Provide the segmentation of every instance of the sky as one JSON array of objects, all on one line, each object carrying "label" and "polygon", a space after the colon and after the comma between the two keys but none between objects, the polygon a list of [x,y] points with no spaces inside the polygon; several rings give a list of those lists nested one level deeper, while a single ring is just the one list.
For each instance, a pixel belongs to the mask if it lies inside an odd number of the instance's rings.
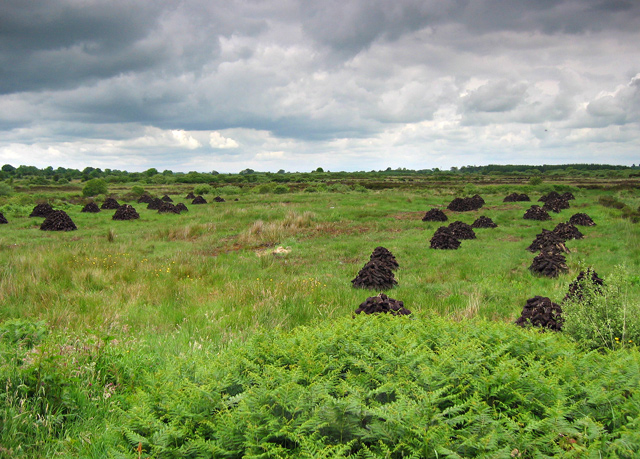
[{"label": "sky", "polygon": [[549,164],[592,163],[630,165],[640,163],[640,0],[3,0],[0,6],[0,164],[109,169],[237,172],[249,168],[259,171],[311,171],[319,167],[333,171],[365,171],[395,168],[424,169],[493,164]]}]

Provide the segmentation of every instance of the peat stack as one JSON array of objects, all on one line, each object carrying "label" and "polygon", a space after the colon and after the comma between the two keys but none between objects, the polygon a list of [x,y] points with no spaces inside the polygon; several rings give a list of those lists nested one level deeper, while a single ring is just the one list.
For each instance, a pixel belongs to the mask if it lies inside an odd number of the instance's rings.
[{"label": "peat stack", "polygon": [[430,248],[435,249],[439,249],[454,250],[459,248],[461,244],[460,240],[456,239],[453,235],[453,232],[447,227],[441,227],[437,229],[434,235],[430,241]]},{"label": "peat stack", "polygon": [[381,246],[375,248],[370,257],[370,261],[374,261],[384,265],[393,270],[398,269],[399,265],[394,255],[387,249]]},{"label": "peat stack", "polygon": [[129,220],[138,219],[139,215],[133,206],[126,204],[124,204],[117,209],[112,218],[114,220]]},{"label": "peat stack", "polygon": [[181,212],[180,211],[176,206],[169,202],[163,202],[161,206],[159,207],[158,212],[159,213],[171,213],[178,214]]},{"label": "peat stack", "polygon": [[491,218],[484,216],[479,216],[471,225],[472,228],[494,228],[498,226],[499,225],[495,224]]},{"label": "peat stack", "polygon": [[197,196],[197,197],[192,200],[192,204],[205,204],[208,202],[200,195]]},{"label": "peat stack", "polygon": [[49,214],[41,225],[40,229],[47,231],[68,231],[77,230],[76,226],[69,216],[65,212],[61,210],[56,210],[58,211],[53,211]]},{"label": "peat stack", "polygon": [[535,274],[553,278],[557,277],[561,273],[567,272],[568,268],[566,264],[566,258],[560,253],[552,251],[544,251],[535,257],[529,269],[533,273]]},{"label": "peat stack", "polygon": [[448,225],[449,230],[451,230],[453,237],[459,240],[463,240],[476,239],[476,235],[471,225],[465,223],[460,221],[456,221]]},{"label": "peat stack", "polygon": [[44,204],[37,204],[33,209],[29,217],[45,217],[45,218],[54,211],[50,204],[46,203],[42,203]]},{"label": "peat stack", "polygon": [[8,224],[8,221],[2,213],[0,213],[0,224]]},{"label": "peat stack", "polygon": [[195,199],[196,196],[195,196],[193,192],[190,192],[186,195],[185,199]]},{"label": "peat stack", "polygon": [[553,232],[565,240],[578,239],[582,239],[584,236],[573,224],[569,223],[558,223],[554,229]]},{"label": "peat stack", "polygon": [[97,204],[96,203],[92,201],[84,206],[81,211],[81,212],[86,213],[97,213],[101,211]]},{"label": "peat stack", "polygon": [[374,297],[369,297],[356,309],[355,313],[358,314],[363,313],[367,314],[384,313],[389,313],[393,315],[407,315],[411,314],[411,311],[405,308],[403,302],[389,297],[383,293],[381,293]]},{"label": "peat stack", "polygon": [[503,202],[519,202],[530,201],[530,199],[528,195],[523,193],[524,194],[519,194],[515,192],[503,198]]},{"label": "peat stack", "polygon": [[546,202],[550,200],[556,199],[560,199],[562,197],[561,196],[558,192],[554,191],[551,191],[551,192],[547,194],[540,197],[538,201],[541,202]]},{"label": "peat stack", "polygon": [[166,194],[160,199],[164,202],[167,202],[171,203],[173,202],[172,198],[171,198]]},{"label": "peat stack", "polygon": [[562,308],[557,304],[552,302],[548,297],[536,296],[527,300],[520,317],[515,322],[515,324],[524,327],[531,325],[555,331],[561,331],[563,322],[562,315]]},{"label": "peat stack", "polygon": [[561,195],[561,199],[567,200],[575,200],[575,196],[570,192],[566,192]]},{"label": "peat stack", "polygon": [[596,225],[594,221],[585,213],[577,213],[570,217],[569,222],[570,223],[574,225],[587,226],[594,226]]},{"label": "peat stack", "polygon": [[565,240],[563,237],[553,231],[543,229],[542,233],[538,234],[532,243],[527,249],[531,252],[540,252],[538,251],[561,253],[570,253],[569,249],[564,244]]},{"label": "peat stack", "polygon": [[431,210],[427,211],[425,215],[423,216],[422,221],[434,221],[443,222],[448,220],[448,219],[445,213],[441,210],[436,208],[432,208]]},{"label": "peat stack", "polygon": [[117,209],[121,206],[120,205],[114,198],[107,198],[101,206],[101,209],[105,209],[110,210]]},{"label": "peat stack", "polygon": [[152,202],[153,200],[153,198],[151,196],[147,194],[142,194],[137,201],[139,203],[144,203],[148,204]]},{"label": "peat stack", "polygon": [[601,288],[604,284],[604,282],[592,268],[589,268],[585,271],[581,271],[575,280],[569,284],[569,289],[563,300],[564,301],[582,301],[584,297],[583,293],[585,286],[589,285],[593,287],[596,292],[601,292]]},{"label": "peat stack", "polygon": [[480,196],[476,195],[474,197],[456,198],[450,202],[450,203],[447,207],[447,209],[458,212],[472,211],[480,209],[484,204],[484,200]]},{"label": "peat stack", "polygon": [[148,202],[147,209],[152,210],[159,210],[160,208],[164,203],[160,198],[153,198],[149,203]]},{"label": "peat stack", "polygon": [[374,261],[368,261],[359,272],[357,276],[351,281],[354,288],[359,288],[377,290],[385,290],[393,288],[397,283],[392,270],[387,265]]},{"label": "peat stack", "polygon": [[225,202],[225,199],[219,196],[217,196],[212,200],[215,202]]},{"label": "peat stack", "polygon": [[568,201],[561,198],[556,199],[551,199],[547,200],[543,206],[543,209],[547,211],[552,211],[558,213],[563,209],[567,209],[571,206]]},{"label": "peat stack", "polygon": [[541,221],[550,220],[551,218],[547,212],[537,205],[533,205],[524,213],[523,219],[528,219]]},{"label": "peat stack", "polygon": [[175,205],[176,209],[178,209],[179,212],[188,212],[188,209],[184,203],[179,203]]},{"label": "peat stack", "polygon": [[476,194],[475,195],[471,197],[472,202],[473,202],[477,209],[481,208],[485,203],[484,199],[480,196],[480,195]]}]

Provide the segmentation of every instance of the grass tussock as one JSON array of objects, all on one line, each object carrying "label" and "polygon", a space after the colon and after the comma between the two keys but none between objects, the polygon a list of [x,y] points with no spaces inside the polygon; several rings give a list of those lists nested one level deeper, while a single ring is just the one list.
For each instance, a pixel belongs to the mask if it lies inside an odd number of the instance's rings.
[{"label": "grass tussock", "polygon": [[297,234],[313,227],[316,216],[313,212],[307,211],[300,213],[293,211],[287,213],[283,220],[278,221],[266,222],[262,220],[257,220],[244,232],[238,238],[239,243],[246,246],[252,246],[273,245],[278,243],[286,238]]}]

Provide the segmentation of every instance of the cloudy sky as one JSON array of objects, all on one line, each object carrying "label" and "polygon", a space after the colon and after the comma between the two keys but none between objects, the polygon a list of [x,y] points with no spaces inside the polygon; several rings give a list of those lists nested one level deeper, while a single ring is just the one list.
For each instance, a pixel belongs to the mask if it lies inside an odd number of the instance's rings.
[{"label": "cloudy sky", "polygon": [[87,166],[138,171],[154,167],[160,170],[237,172],[246,168],[265,171],[366,170],[404,167],[414,169],[491,164],[640,163],[640,0],[33,0],[4,0],[0,6],[0,164],[83,168]]}]

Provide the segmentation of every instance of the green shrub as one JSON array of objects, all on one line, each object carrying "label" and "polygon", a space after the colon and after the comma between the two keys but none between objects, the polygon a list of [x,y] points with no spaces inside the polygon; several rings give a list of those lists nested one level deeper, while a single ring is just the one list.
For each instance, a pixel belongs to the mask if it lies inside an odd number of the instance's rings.
[{"label": "green shrub", "polygon": [[132,187],[131,192],[134,195],[139,197],[143,195],[145,193],[145,189],[142,186],[136,185]]},{"label": "green shrub", "polygon": [[369,190],[365,187],[363,185],[357,184],[352,186],[353,190],[354,191],[362,193],[367,193]]},{"label": "green shrub", "polygon": [[285,185],[278,185],[273,188],[273,193],[276,194],[285,194],[290,192],[289,187]]},{"label": "green shrub", "polygon": [[586,275],[579,283],[581,295],[574,295],[565,301],[562,307],[565,320],[562,330],[590,349],[616,349],[622,346],[635,345],[640,342],[640,305],[630,302],[626,293],[629,275],[624,267],[617,266],[612,274],[604,280],[604,286],[595,286]]},{"label": "green shrub", "polygon": [[29,348],[41,342],[41,341],[48,333],[48,328],[43,320],[34,322],[29,320],[21,319],[11,319],[0,324],[0,338],[1,340],[11,344],[17,344],[19,343]]},{"label": "green shrub", "polygon": [[0,196],[8,196],[12,195],[14,191],[12,187],[8,184],[5,182],[0,182]]},{"label": "green shrub", "polygon": [[640,450],[640,406],[635,395],[640,387],[639,353],[636,349],[615,351],[607,355],[583,351],[561,335],[523,330],[509,324],[472,321],[458,323],[436,317],[422,318],[357,316],[285,333],[269,330],[214,356],[205,351],[179,356],[163,370],[150,374],[146,385],[131,398],[119,428],[122,438],[112,456],[129,452],[141,443],[144,457],[408,458],[513,457],[636,457]]},{"label": "green shrub", "polygon": [[82,190],[83,196],[87,197],[91,197],[96,196],[100,194],[105,194],[108,192],[107,183],[103,179],[96,178],[88,180]]},{"label": "green shrub", "polygon": [[252,190],[254,193],[261,194],[267,194],[272,193],[276,186],[275,183],[269,182],[271,183],[264,183],[257,186]]},{"label": "green shrub", "polygon": [[194,187],[194,194],[197,195],[203,195],[212,193],[213,189],[210,185],[204,184],[199,184]]},{"label": "green shrub", "polygon": [[351,188],[347,185],[339,183],[334,183],[336,184],[332,184],[327,187],[327,191],[337,193],[345,193],[351,190]]},{"label": "green shrub", "polygon": [[213,194],[222,195],[237,195],[242,194],[242,188],[232,185],[229,185],[225,186],[216,188],[213,190]]},{"label": "green shrub", "polygon": [[540,185],[544,182],[540,176],[534,176],[529,179],[529,185],[535,186]]}]

